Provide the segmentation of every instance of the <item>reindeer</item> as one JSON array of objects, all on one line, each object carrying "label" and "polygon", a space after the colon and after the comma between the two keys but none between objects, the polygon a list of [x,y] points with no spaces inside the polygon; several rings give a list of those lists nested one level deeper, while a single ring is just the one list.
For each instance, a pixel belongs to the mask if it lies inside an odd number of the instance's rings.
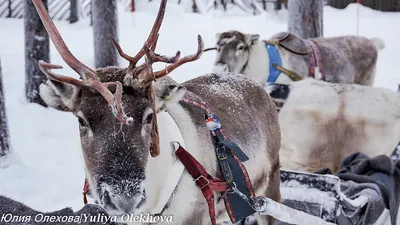
[{"label": "reindeer", "polygon": [[[81,80],[56,74],[50,70],[63,67],[40,61],[40,67],[49,79],[40,86],[40,95],[49,106],[60,111],[73,113],[77,117],[79,124],[81,143],[90,195],[95,201],[112,215],[120,215],[124,213],[148,213],[164,215],[173,215],[173,224],[209,224],[208,207],[193,179],[178,163],[170,143],[177,141],[189,151],[204,167],[213,176],[217,176],[217,163],[211,136],[204,122],[204,114],[181,102],[184,96],[195,96],[205,102],[219,117],[224,127],[224,133],[245,152],[250,159],[243,163],[247,170],[256,195],[266,196],[276,201],[280,200],[279,156],[280,140],[280,132],[276,110],[269,96],[262,87],[244,75],[236,74],[206,74],[180,84],[166,76],[183,64],[197,60],[203,53],[203,42],[199,34],[198,39],[198,50],[196,54],[180,58],[180,51],[173,57],[165,57],[155,53],[159,30],[163,19],[167,0],[162,0],[154,25],[142,49],[134,57],[126,55],[116,40],[111,38],[121,56],[129,62],[129,66],[125,68],[110,67],[93,70],[76,59],[69,50],[40,0],[32,0],[49,35],[59,53],[67,64],[80,75]],[[229,220],[223,201],[218,202],[219,193],[214,193],[218,223]],[[156,62],[171,63],[165,69],[154,72],[151,65]],[[273,219],[265,216],[257,216],[258,224],[273,224]],[[146,59],[142,65],[136,66],[142,56]]]},{"label": "reindeer", "polygon": [[[290,33],[282,32],[275,35],[268,40],[264,41],[259,41],[259,34],[247,34],[233,30],[216,34],[216,46],[217,54],[213,70],[213,72],[233,72],[247,75],[259,84],[264,86],[268,82],[274,82],[284,84],[288,84],[295,80],[299,80],[310,75],[317,79],[335,83],[358,84],[363,85],[372,86],[374,82],[375,72],[377,57],[377,51],[384,48],[384,42],[380,39],[376,38],[368,39],[364,37],[347,36],[324,38],[302,39]],[[280,61],[282,67],[290,71],[293,71],[300,76],[294,79],[287,75],[281,70],[275,75],[273,70],[275,61]],[[274,49],[275,46],[277,53],[268,53],[267,48]]]},{"label": "reindeer", "polygon": [[338,169],[341,161],[352,153],[361,152],[371,157],[382,154],[390,156],[400,140],[400,95],[394,91],[388,89],[354,84],[335,84],[309,78],[287,85],[269,83],[266,87],[272,98],[286,92],[286,99],[281,99],[284,103],[279,113],[279,122],[282,137],[281,141],[280,158],[282,167],[286,169],[313,172],[322,168],[328,168],[335,173]]}]

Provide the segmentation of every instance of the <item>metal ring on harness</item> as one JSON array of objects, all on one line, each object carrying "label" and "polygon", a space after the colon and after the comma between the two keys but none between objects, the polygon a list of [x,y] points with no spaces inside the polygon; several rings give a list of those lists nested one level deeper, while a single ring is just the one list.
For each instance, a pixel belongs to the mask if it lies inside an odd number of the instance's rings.
[{"label": "metal ring on harness", "polygon": [[[238,190],[235,182],[232,182],[232,183],[234,186],[228,189],[226,192],[231,194],[236,193],[236,190]],[[229,190],[232,189],[232,191]]]},{"label": "metal ring on harness", "polygon": [[265,211],[268,205],[268,203],[265,199],[265,198],[261,196],[257,196],[253,199],[252,200],[253,202],[252,207],[255,211],[259,212],[261,211]]},{"label": "metal ring on harness", "polygon": [[[175,141],[171,141],[173,142],[170,142],[170,144],[172,148],[173,151],[172,152],[174,155],[175,153],[179,148],[181,146],[179,142]],[[177,146],[179,147],[175,147],[175,144],[179,145]]]}]

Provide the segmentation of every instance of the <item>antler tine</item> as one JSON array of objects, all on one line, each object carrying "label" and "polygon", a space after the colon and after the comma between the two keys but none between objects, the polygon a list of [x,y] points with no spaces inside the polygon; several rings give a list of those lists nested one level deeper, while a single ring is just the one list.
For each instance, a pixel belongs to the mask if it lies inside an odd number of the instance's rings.
[{"label": "antler tine", "polygon": [[146,55],[146,63],[151,64],[155,62],[173,63],[177,62],[180,56],[180,51],[177,51],[176,55],[174,57],[170,57],[164,56],[157,54],[145,44],[144,46],[144,50]]},{"label": "antler tine", "polygon": [[54,44],[57,50],[65,62],[74,70],[84,79],[97,79],[96,73],[73,56],[66,45],[58,31],[55,25],[51,19],[44,5],[43,4],[42,0],[32,0],[44,26],[46,30]]},{"label": "antler tine", "polygon": [[[164,17],[167,0],[162,0],[160,5],[158,13],[152,29],[146,41],[146,43],[149,43],[151,47],[152,46],[155,46],[158,39],[158,33],[159,31]],[[142,47],[142,49],[134,56],[132,60],[130,60],[131,66],[129,66],[133,69],[136,65],[137,62],[144,56],[145,52],[144,47]]]},{"label": "antler tine", "polygon": [[113,36],[109,34],[109,36],[111,39],[118,52],[121,57],[129,61],[133,61],[134,59],[134,58],[126,54],[122,49],[120,45]]},{"label": "antler tine", "polygon": [[155,42],[151,45],[150,49],[153,51],[155,51],[157,44],[159,36],[159,35],[158,33],[154,41]]},{"label": "antler tine", "polygon": [[[80,88],[91,88],[95,89],[99,93],[100,93],[110,106],[115,117],[123,123],[131,126],[133,120],[131,117],[127,117],[123,110],[121,101],[122,95],[122,85],[119,81],[115,82],[102,83],[97,80],[89,80],[89,82],[82,81],[69,77],[53,73],[50,69],[59,69],[63,68],[62,66],[51,64],[44,61],[40,59],[39,64],[40,70],[48,77],[52,80],[59,82],[66,83],[76,86]],[[108,87],[115,84],[116,88],[115,95],[112,94],[108,88]]]},{"label": "antler tine", "polygon": [[62,69],[63,67],[61,66],[48,63],[42,60],[39,60],[39,69],[50,79],[59,82],[71,84],[75,86],[81,87],[81,88],[86,86],[83,81],[82,81],[69,77],[53,73],[51,70],[52,69]]},{"label": "antler tine", "polygon": [[[32,0],[44,26],[59,53],[65,62],[80,75],[83,81],[77,80],[73,78],[56,74],[50,71],[52,69],[59,69],[63,67],[51,64],[43,61],[39,61],[40,69],[44,73],[51,79],[57,81],[74,85],[83,88],[90,88],[95,90],[103,96],[110,106],[115,117],[123,123],[128,125],[132,124],[133,119],[126,116],[122,108],[121,100],[122,94],[122,84],[119,82],[101,83],[95,71],[85,65],[73,56],[66,45],[49,15],[41,0]],[[116,85],[116,90],[115,97],[107,88],[111,85]]]},{"label": "antler tine", "polygon": [[178,67],[188,62],[194,61],[200,58],[203,52],[204,46],[204,44],[201,35],[198,35],[198,50],[196,54],[190,55],[180,59],[175,63],[172,64],[168,66],[164,69],[160,71],[153,73],[154,77],[157,79],[167,75],[168,74]]}]

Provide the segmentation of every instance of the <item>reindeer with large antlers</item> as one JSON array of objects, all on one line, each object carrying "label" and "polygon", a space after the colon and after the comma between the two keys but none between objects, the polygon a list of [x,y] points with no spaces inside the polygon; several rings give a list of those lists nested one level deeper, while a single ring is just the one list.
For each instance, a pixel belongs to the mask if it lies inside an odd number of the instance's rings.
[{"label": "reindeer with large antlers", "polygon": [[[198,38],[198,50],[196,54],[180,58],[180,51],[173,57],[165,57],[155,53],[158,34],[165,11],[167,0],[162,0],[154,26],[143,47],[137,55],[133,57],[127,55],[113,38],[112,39],[120,55],[131,63],[127,68],[110,67],[93,70],[83,64],[74,57],[68,49],[40,0],[33,0],[42,21],[56,48],[66,63],[80,75],[80,80],[56,74],[50,70],[62,68],[42,61],[39,65],[49,80],[39,88],[41,96],[47,104],[57,110],[71,112],[78,118],[83,153],[90,195],[96,203],[105,208],[110,214],[119,215],[126,213],[149,213],[165,215],[172,215],[174,224],[208,224],[210,219],[207,203],[192,178],[177,161],[170,144],[177,141],[189,151],[204,167],[213,176],[217,176],[218,169],[213,142],[207,127],[204,122],[204,114],[181,101],[186,96],[193,96],[205,102],[219,117],[224,127],[224,133],[242,149],[250,159],[244,163],[256,195],[268,196],[276,201],[280,200],[279,160],[280,134],[275,107],[263,88],[245,76],[239,75],[235,76],[215,74],[204,75],[180,84],[165,76],[182,64],[197,60],[203,52],[203,44],[200,34]],[[217,201],[218,193],[214,193],[217,219],[218,223],[229,220],[223,201]],[[152,67],[153,62],[163,62],[169,64],[164,70],[153,72]],[[272,218],[257,216],[259,224],[272,224]],[[140,66],[135,65],[144,56],[146,61]]]}]

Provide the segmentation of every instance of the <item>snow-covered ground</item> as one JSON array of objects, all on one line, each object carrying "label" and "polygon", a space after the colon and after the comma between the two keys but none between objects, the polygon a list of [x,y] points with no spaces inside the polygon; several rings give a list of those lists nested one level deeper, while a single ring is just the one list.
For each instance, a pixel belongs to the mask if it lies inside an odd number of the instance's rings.
[{"label": "snow-covered ground", "polygon": [[[14,155],[14,161],[2,159],[0,163],[0,194],[11,197],[41,211],[57,210],[68,205],[78,211],[83,205],[81,193],[84,179],[84,166],[81,152],[77,120],[72,114],[59,112],[26,102],[24,96],[24,36],[23,19],[0,19],[0,52],[4,81],[7,111]],[[258,33],[265,39],[280,31],[287,30],[287,12],[267,13],[258,16],[238,17],[217,17],[184,13],[180,6],[168,3],[167,12],[161,29],[157,52],[172,56],[177,50],[181,50],[183,55],[195,53],[197,46],[196,35],[201,34],[207,47],[214,46],[215,33],[231,29],[235,29],[246,32]],[[383,38],[387,47],[379,53],[375,86],[385,87],[395,90],[400,82],[399,69],[400,48],[399,35],[400,13],[384,13],[360,7],[360,35]],[[120,10],[119,19],[120,42],[125,51],[133,55],[140,49],[151,28],[158,6],[158,0],[142,11],[133,14]],[[92,37],[92,30],[87,19],[72,25],[65,21],[55,22],[67,44],[75,56],[86,64],[93,67],[94,62]],[[346,10],[338,10],[327,6],[324,10],[324,36],[356,35],[356,5],[350,5]],[[181,82],[211,71],[215,52],[206,52],[198,61],[183,66],[173,72],[171,76]],[[60,73],[76,77],[78,76],[63,62],[51,43],[51,62],[65,67]],[[164,65],[158,64],[155,69],[162,69]],[[121,60],[121,66],[126,66],[127,62]]]}]

